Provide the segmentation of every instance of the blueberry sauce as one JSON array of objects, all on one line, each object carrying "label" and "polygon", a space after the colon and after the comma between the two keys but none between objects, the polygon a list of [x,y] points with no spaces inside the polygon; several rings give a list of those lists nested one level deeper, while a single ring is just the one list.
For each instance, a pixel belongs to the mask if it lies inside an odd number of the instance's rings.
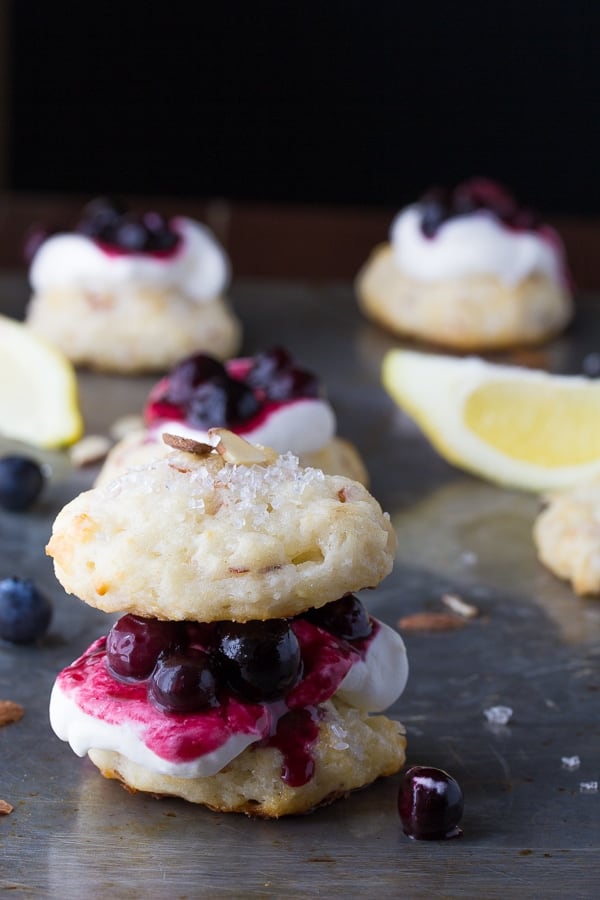
[{"label": "blueberry sauce", "polygon": [[420,198],[419,203],[422,212],[421,229],[426,237],[433,238],[444,223],[452,219],[484,211],[490,214],[505,227],[515,231],[535,231],[545,237],[545,229],[538,215],[532,210],[520,205],[513,195],[502,185],[490,179],[482,178],[474,178],[457,185],[453,190],[442,187],[433,187]]},{"label": "blueberry sauce", "polygon": [[[73,700],[81,711],[108,724],[133,726],[144,744],[159,757],[174,763],[188,762],[218,749],[236,735],[249,735],[258,743],[279,748],[283,756],[282,779],[296,787],[309,780],[314,770],[312,748],[317,738],[320,705],[334,694],[354,663],[363,658],[379,626],[374,619],[369,637],[354,643],[338,637],[302,617],[288,621],[289,636],[280,620],[276,620],[278,655],[271,666],[270,677],[279,688],[274,692],[253,678],[245,695],[243,686],[230,687],[230,672],[223,672],[221,642],[231,623],[216,624],[188,623],[177,634],[187,634],[187,641],[180,641],[174,651],[160,648],[173,645],[171,630],[174,623],[164,622],[165,641],[156,641],[154,619],[150,632],[157,656],[151,676],[136,679],[113,674],[107,657],[107,638],[100,638],[77,660],[60,673],[57,680],[62,692]],[[148,641],[137,617],[123,616],[124,625],[117,631],[121,640],[127,628],[127,620],[136,619],[131,641],[142,635],[140,657],[145,672],[148,668]],[[261,673],[260,654],[245,652],[241,655],[247,674]],[[271,623],[254,623],[264,628],[266,647],[272,648],[274,641]],[[287,678],[296,664],[298,670],[291,679],[292,686],[281,696],[281,677]],[[134,651],[127,656],[127,666],[137,658]],[[295,656],[295,645],[299,647],[299,662]]]},{"label": "blueberry sauce", "polygon": [[173,224],[154,210],[141,213],[129,211],[122,203],[113,199],[101,197],[93,200],[85,206],[82,214],[75,228],[75,232],[90,237],[103,252],[111,256],[138,254],[150,255],[159,258],[172,257],[180,247],[181,238]]},{"label": "blueberry sauce", "polygon": [[314,758],[311,751],[318,737],[319,731],[319,713],[316,707],[307,707],[288,712],[278,720],[276,734],[266,741],[264,745],[276,748],[281,752],[284,761],[282,766],[281,777],[282,781],[292,787],[298,787],[304,785],[312,778],[315,768]]},{"label": "blueberry sauce", "polygon": [[182,361],[164,378],[157,383],[150,393],[144,412],[146,426],[152,426],[168,420],[186,423],[191,427],[203,430],[213,427],[225,427],[241,435],[248,434],[262,425],[272,414],[283,406],[321,397],[320,381],[310,372],[297,366],[288,352],[278,346],[268,351],[249,358],[231,360],[223,364],[205,354],[197,354]]}]

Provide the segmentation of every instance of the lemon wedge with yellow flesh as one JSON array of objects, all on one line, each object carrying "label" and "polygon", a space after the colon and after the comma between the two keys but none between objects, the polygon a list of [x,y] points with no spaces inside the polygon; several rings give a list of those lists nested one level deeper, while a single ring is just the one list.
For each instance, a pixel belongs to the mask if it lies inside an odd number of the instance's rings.
[{"label": "lemon wedge with yellow flesh", "polygon": [[446,460],[461,468],[500,484],[528,490],[541,491],[562,488],[600,472],[600,381],[582,376],[569,376],[491,363],[475,357],[458,358],[398,349],[387,352],[382,364],[382,382],[387,391],[400,407],[414,419],[437,450]]},{"label": "lemon wedge with yellow flesh", "polygon": [[77,382],[74,368],[68,359],[33,333],[24,323],[0,315],[0,435],[43,448],[58,448],[71,444],[82,435],[83,423],[79,407]]}]

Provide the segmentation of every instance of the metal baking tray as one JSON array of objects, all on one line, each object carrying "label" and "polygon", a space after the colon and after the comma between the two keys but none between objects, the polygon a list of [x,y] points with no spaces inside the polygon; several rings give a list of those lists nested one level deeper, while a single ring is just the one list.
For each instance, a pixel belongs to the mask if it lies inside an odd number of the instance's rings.
[{"label": "metal baking tray", "polygon": [[[378,589],[363,596],[371,612],[394,626],[403,615],[442,609],[440,597],[450,591],[478,607],[480,615],[459,631],[405,634],[411,668],[408,688],[389,713],[406,723],[409,762],[445,767],[459,780],[465,793],[464,837],[446,842],[414,842],[403,835],[396,807],[399,776],[392,777],[308,816],[269,821],[215,813],[177,801],[129,794],[54,737],[48,723],[48,699],[55,674],[109,627],[108,617],[63,592],[43,551],[54,518],[65,501],[92,484],[96,469],[72,469],[63,453],[41,454],[53,467],[52,479],[38,506],[28,514],[0,513],[0,574],[32,577],[52,598],[56,611],[49,635],[38,647],[0,645],[0,697],[24,705],[22,721],[0,728],[0,796],[15,806],[11,814],[0,818],[0,889],[18,895],[66,899],[97,896],[161,898],[218,897],[419,897],[596,896],[600,866],[600,792],[582,791],[581,784],[600,780],[600,601],[580,599],[537,562],[530,531],[540,500],[534,495],[501,489],[451,467],[438,456],[412,422],[398,410],[379,384],[382,354],[397,342],[361,317],[349,285],[245,282],[233,286],[232,299],[244,324],[246,353],[281,343],[322,376],[338,415],[339,432],[359,446],[372,476],[371,490],[391,516],[399,537],[395,570]],[[139,411],[153,380],[80,373],[81,402],[89,433],[105,433],[117,416]],[[600,349],[600,308],[593,298],[579,298],[577,319],[568,333],[527,359],[556,371],[581,371],[583,358]],[[21,275],[0,278],[0,311],[22,316],[28,290]],[[504,726],[489,725],[483,710],[499,704],[513,708],[512,720]],[[567,770],[560,760],[578,755],[580,768]]]}]

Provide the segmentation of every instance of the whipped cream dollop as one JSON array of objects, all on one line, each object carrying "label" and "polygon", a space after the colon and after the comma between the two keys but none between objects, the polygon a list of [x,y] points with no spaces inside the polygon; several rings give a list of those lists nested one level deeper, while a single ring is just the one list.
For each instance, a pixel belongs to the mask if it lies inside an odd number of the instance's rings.
[{"label": "whipped cream dollop", "polygon": [[391,706],[403,692],[407,682],[409,670],[405,645],[399,633],[383,623],[379,622],[379,627],[373,639],[368,645],[364,658],[355,662],[338,688],[336,695],[350,705],[369,712],[380,712]]},{"label": "whipped cream dollop", "polygon": [[171,220],[170,225],[180,239],[173,251],[166,254],[136,252],[108,251],[94,239],[78,233],[57,234],[45,240],[33,258],[29,274],[30,284],[35,292],[57,289],[74,289],[94,291],[105,291],[138,286],[177,291],[195,302],[206,302],[218,296],[226,287],[230,278],[230,263],[225,253],[210,230],[205,226],[186,217],[177,217]]},{"label": "whipped cream dollop", "polygon": [[[288,709],[283,701],[252,705],[252,713],[239,718],[244,726],[221,741],[219,737],[205,740],[208,751],[196,757],[183,759],[160,755],[151,748],[146,733],[153,728],[136,718],[111,721],[109,705],[112,698],[98,698],[98,716],[85,712],[77,702],[77,690],[70,690],[59,674],[53,688],[50,701],[50,725],[60,739],[67,742],[78,756],[83,756],[91,749],[114,751],[154,772],[182,778],[208,777],[220,771],[250,745],[267,737],[275,730],[277,721]],[[408,675],[408,665],[405,647],[400,635],[384,623],[373,619],[377,627],[364,655],[355,654],[356,658],[334,695],[366,711],[378,711],[390,705],[403,693]],[[85,670],[79,670],[81,690],[86,690]],[[222,719],[215,713],[215,728],[219,729]],[[185,729],[192,717],[186,717],[180,728]],[[174,718],[157,714],[164,723],[167,718],[173,724]]]},{"label": "whipped cream dollop", "polygon": [[433,236],[427,237],[422,230],[423,206],[417,203],[401,211],[392,222],[390,236],[394,261],[403,272],[419,281],[432,282],[439,280],[489,274],[494,275],[506,285],[513,286],[535,273],[541,273],[554,282],[562,283],[566,281],[564,255],[560,238],[549,226],[533,231],[513,229],[506,226],[492,213],[486,210],[479,210],[467,215],[453,217],[443,222]]},{"label": "whipped cream dollop", "polygon": [[159,774],[185,778],[207,777],[217,773],[253,743],[269,735],[272,719],[270,708],[265,707],[262,717],[251,730],[236,733],[227,738],[224,743],[196,758],[188,761],[173,761],[160,756],[146,745],[135,721],[114,723],[92,716],[81,709],[74,698],[64,693],[57,680],[53,687],[50,700],[50,724],[56,735],[62,740],[68,742],[75,754],[83,758],[90,749],[106,750],[119,753],[131,761]]},{"label": "whipped cream dollop", "polygon": [[[251,443],[270,447],[279,453],[291,452],[296,455],[318,451],[335,437],[337,424],[334,411],[326,400],[315,398],[303,398],[275,405],[270,408],[250,427],[240,427],[232,429]],[[162,442],[162,436],[165,432],[191,438],[200,442],[211,442],[206,431],[196,429],[181,421],[169,420],[151,425],[148,434],[151,439]]]}]

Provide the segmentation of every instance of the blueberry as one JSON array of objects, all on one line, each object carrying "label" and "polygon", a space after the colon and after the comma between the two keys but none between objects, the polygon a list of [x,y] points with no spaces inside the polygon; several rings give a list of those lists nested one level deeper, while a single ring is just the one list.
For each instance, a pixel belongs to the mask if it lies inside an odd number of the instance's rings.
[{"label": "blueberry", "polygon": [[185,651],[164,654],[160,656],[152,673],[148,687],[148,697],[159,708],[167,712],[190,713],[209,707],[217,705],[217,683],[212,668],[212,662],[210,654],[199,648],[190,647]]},{"label": "blueberry", "polygon": [[276,347],[270,350],[256,355],[253,360],[252,365],[246,377],[247,384],[262,395],[266,401],[279,402],[302,397],[318,397],[320,393],[320,385],[318,379],[312,373],[297,367],[288,351],[281,347]]},{"label": "blueberry", "polygon": [[440,226],[451,216],[450,201],[450,196],[448,190],[443,188],[436,187],[431,189],[421,198],[422,212],[421,228],[426,237],[433,238]]},{"label": "blueberry", "polygon": [[362,603],[356,596],[350,594],[318,608],[312,608],[304,614],[304,618],[316,625],[345,640],[357,640],[366,638],[371,634],[372,624],[366,609]]},{"label": "blueberry", "polygon": [[414,766],[404,774],[398,793],[398,811],[406,834],[413,839],[424,840],[441,840],[460,836],[462,832],[458,825],[462,817],[464,804],[462,789],[454,778],[443,770],[434,767]]},{"label": "blueberry", "polygon": [[142,222],[138,221],[133,215],[126,215],[115,227],[112,234],[113,242],[122,249],[132,252],[140,252],[146,249],[147,232]]},{"label": "blueberry", "polygon": [[0,638],[16,643],[31,643],[42,637],[48,629],[52,616],[52,607],[49,599],[30,580],[17,577],[9,577],[0,581]]},{"label": "blueberry", "polygon": [[185,641],[185,626],[177,622],[172,622],[126,614],[113,625],[107,636],[106,649],[107,666],[112,675],[121,680],[127,681],[140,680],[150,675],[160,654],[175,649]]},{"label": "blueberry", "polygon": [[191,425],[199,428],[222,427],[235,427],[247,421],[257,413],[260,407],[259,403],[250,389],[243,384],[232,379],[226,373],[221,376],[217,376],[196,386],[186,406],[186,417]]},{"label": "blueberry", "polygon": [[245,699],[258,702],[282,698],[300,678],[302,665],[300,645],[289,623],[281,618],[264,621],[251,621],[244,623],[223,623],[220,628],[220,642],[217,655],[221,670],[231,690]]},{"label": "blueberry", "polygon": [[99,197],[92,200],[84,207],[82,215],[75,231],[93,237],[105,237],[118,223],[125,212],[125,207],[122,202],[113,198]]},{"label": "blueberry", "polygon": [[17,455],[12,455],[0,458],[0,506],[10,511],[24,511],[32,505],[41,493],[45,480],[41,467],[36,461],[29,458]]},{"label": "blueberry", "polygon": [[227,410],[228,400],[227,387],[225,381],[215,380],[205,382],[197,387],[190,401],[187,406],[186,415],[190,425],[197,428],[206,429],[213,427],[226,427],[228,423]]},{"label": "blueberry", "polygon": [[172,404],[185,407],[191,400],[197,387],[208,381],[223,380],[227,378],[227,371],[221,362],[205,354],[196,354],[186,358],[176,365],[166,380],[165,394],[160,399]]}]

